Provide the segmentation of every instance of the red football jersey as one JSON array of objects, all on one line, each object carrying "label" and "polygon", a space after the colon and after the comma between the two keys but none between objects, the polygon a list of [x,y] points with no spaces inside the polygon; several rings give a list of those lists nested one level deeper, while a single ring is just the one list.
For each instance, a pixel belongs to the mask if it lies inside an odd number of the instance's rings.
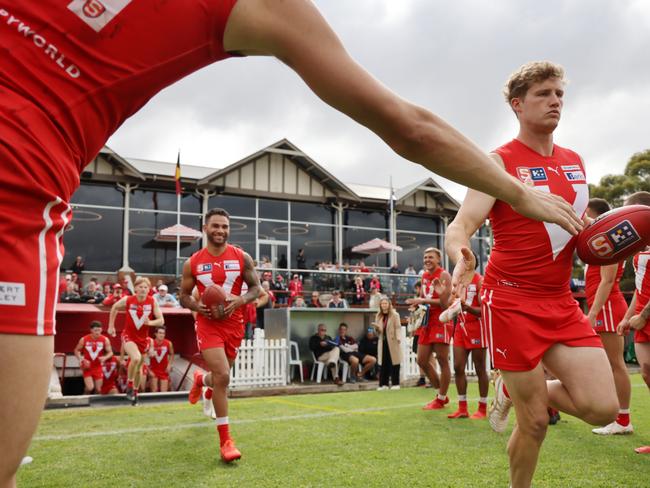
[{"label": "red football jersey", "polygon": [[118,361],[116,357],[114,356],[105,361],[102,367],[103,378],[104,382],[104,386],[110,385],[111,387],[115,386],[119,373]]},{"label": "red football jersey", "polygon": [[116,0],[42,0],[38,1],[6,0],[0,7],[0,101],[0,131],[4,143],[0,145],[0,158],[3,162],[3,178],[34,180],[67,202],[78,186],[80,173],[116,129],[160,90],[202,67],[227,57],[222,44],[224,28],[236,0],[148,1]]},{"label": "red football jersey", "polygon": [[[482,276],[476,271],[471,281],[468,285],[466,291],[466,297],[465,302],[470,306],[477,309],[479,305],[480,287]],[[468,312],[463,314],[463,319],[465,322],[470,321],[478,321],[480,318]]]},{"label": "red football jersey", "polygon": [[146,342],[148,337],[149,327],[143,324],[147,320],[154,320],[153,309],[154,311],[154,300],[152,296],[148,295],[142,302],[138,301],[137,295],[127,297],[126,305],[126,315],[124,333],[132,340],[136,342]]},{"label": "red football jersey", "polygon": [[650,299],[650,249],[646,247],[646,250],[639,253],[635,256],[633,261],[635,272],[636,302],[636,308],[635,313],[640,313]]},{"label": "red football jersey", "polygon": [[[484,280],[485,287],[507,286],[522,293],[543,296],[561,295],[569,292],[569,283],[572,267],[572,260],[576,239],[558,225],[540,222],[524,217],[514,211],[507,203],[497,200],[490,212],[494,242]],[[572,151],[553,145],[553,156],[542,156],[516,139],[494,151],[502,158],[507,172],[522,181],[532,185],[537,189],[561,196],[572,205],[577,215],[582,217],[588,204],[589,194],[583,164],[579,155]]]},{"label": "red football jersey", "polygon": [[158,371],[162,372],[166,372],[169,362],[169,355],[171,347],[171,342],[165,338],[160,344],[157,340],[154,340],[152,346],[152,351],[150,363],[150,369],[155,372]]},{"label": "red football jersey", "polygon": [[[243,251],[229,244],[220,256],[214,256],[205,248],[193,254],[190,259],[190,263],[192,274],[195,278],[199,293],[201,296],[206,288],[214,284],[221,286],[227,293],[238,296],[242,293],[244,262]],[[197,320],[198,327],[213,324],[220,324],[237,327],[243,327],[243,313],[240,307],[229,317],[222,320],[213,320],[198,313]]]},{"label": "red football jersey", "polygon": [[83,346],[82,350],[84,359],[88,360],[91,364],[90,368],[100,366],[99,357],[105,354],[106,347],[109,343],[109,339],[101,334],[98,339],[93,339],[91,334],[83,336]]},{"label": "red football jersey", "polygon": [[[593,304],[598,287],[601,281],[601,266],[595,265],[586,265],[585,272],[585,292],[589,308]],[[620,262],[617,271],[616,278],[609,295],[608,300],[617,295],[622,295],[619,285],[624,269],[625,262]]]},{"label": "red football jersey", "polygon": [[[438,299],[439,295],[434,291],[433,280],[437,278],[439,279],[444,270],[442,267],[438,266],[432,273],[426,271],[422,274],[421,281],[421,298],[432,299]],[[428,318],[428,323],[425,325],[437,325],[441,324],[439,317],[443,310],[440,306],[434,305],[429,305]]]}]

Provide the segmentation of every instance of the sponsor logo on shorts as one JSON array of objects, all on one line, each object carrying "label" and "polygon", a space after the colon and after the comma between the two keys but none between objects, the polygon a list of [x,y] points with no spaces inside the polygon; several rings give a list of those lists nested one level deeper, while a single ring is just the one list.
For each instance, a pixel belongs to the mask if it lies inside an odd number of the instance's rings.
[{"label": "sponsor logo on shorts", "polygon": [[588,243],[589,247],[594,255],[602,258],[606,258],[615,255],[640,240],[640,236],[631,223],[627,219],[603,233],[594,236]]},{"label": "sponsor logo on shorts", "polygon": [[495,347],[496,352],[501,354],[505,360],[506,358],[507,348],[506,348],[502,350],[497,347],[496,349]]},{"label": "sponsor logo on shorts", "polygon": [[211,263],[207,263],[205,264],[199,264],[197,267],[197,273],[202,273],[211,272],[212,270],[212,265]]},{"label": "sponsor logo on shorts", "polygon": [[444,338],[444,334],[440,333],[436,333],[436,338],[438,339],[442,339]]},{"label": "sponsor logo on shorts", "polygon": [[97,32],[101,31],[104,27],[124,9],[133,0],[74,0],[68,4],[68,9],[74,13],[85,23],[91,28]]},{"label": "sponsor logo on shorts", "polygon": [[25,287],[24,283],[4,282],[0,282],[0,305],[17,306],[25,306]]},{"label": "sponsor logo on shorts", "polygon": [[473,345],[480,345],[480,339],[478,339],[474,338],[470,340],[470,343]]},{"label": "sponsor logo on shorts", "polygon": [[576,171],[568,171],[564,173],[568,181],[585,181],[585,176],[583,172],[584,171],[578,170]]}]

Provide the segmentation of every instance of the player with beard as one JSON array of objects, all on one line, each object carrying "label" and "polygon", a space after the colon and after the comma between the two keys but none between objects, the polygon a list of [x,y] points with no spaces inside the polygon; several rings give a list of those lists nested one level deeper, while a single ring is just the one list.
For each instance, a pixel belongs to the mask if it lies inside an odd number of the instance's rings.
[{"label": "player with beard", "polygon": [[[207,247],[193,254],[186,262],[183,269],[180,297],[183,306],[197,312],[196,332],[198,346],[209,371],[206,375],[196,370],[194,377],[194,383],[189,395],[189,401],[193,404],[199,400],[204,386],[212,388],[212,400],[217,417],[216,421],[220,444],[221,458],[227,463],[239,459],[241,455],[229,433],[228,406],[227,392],[230,372],[245,332],[242,307],[258,298],[260,294],[260,285],[252,258],[238,247],[228,244],[230,216],[225,210],[217,208],[211,210],[205,215],[203,229],[207,239]],[[210,310],[200,301],[191,296],[196,285],[200,297],[207,287],[214,284],[221,286],[228,295],[228,304],[224,307],[214,307]],[[245,283],[249,290],[242,295],[242,287]]]},{"label": "player with beard", "polygon": [[[433,400],[422,408],[426,410],[435,410],[444,408],[449,401],[447,393],[451,377],[451,371],[449,361],[449,345],[452,333],[450,324],[440,322],[439,316],[446,307],[449,293],[448,286],[443,293],[440,283],[450,284],[452,277],[440,266],[441,258],[441,251],[432,247],[425,249],[423,257],[423,264],[424,272],[421,278],[421,290],[419,298],[408,299],[406,303],[413,306],[424,305],[428,306],[428,321],[418,329],[418,342],[417,361],[419,366],[426,374],[434,388],[438,388],[438,393]],[[440,378],[431,360],[431,356],[434,352],[441,369]]]},{"label": "player with beard", "polygon": [[[506,430],[509,408],[514,404],[517,422],[508,444],[512,488],[530,487],[549,420],[547,407],[551,406],[594,425],[607,425],[616,418],[618,405],[612,372],[600,339],[572,296],[569,285],[577,238],[556,225],[543,224],[518,215],[503,201],[470,189],[459,211],[446,233],[446,246],[450,258],[456,262],[452,282],[453,295],[461,298],[474,273],[475,259],[470,250],[470,238],[489,215],[494,233],[494,244],[484,278],[482,297],[482,314],[487,328],[491,359],[501,372],[495,383],[495,398],[488,414],[490,424],[496,432]],[[583,216],[588,202],[588,190],[583,162],[579,154],[553,144],[553,133],[559,123],[564,95],[564,71],[560,66],[547,62],[533,62],[523,66],[510,77],[505,90],[506,100],[518,119],[520,129],[517,138],[493,151],[493,161],[523,183],[561,196],[571,203],[578,215]],[[544,366],[557,379],[546,382],[544,374]]]}]

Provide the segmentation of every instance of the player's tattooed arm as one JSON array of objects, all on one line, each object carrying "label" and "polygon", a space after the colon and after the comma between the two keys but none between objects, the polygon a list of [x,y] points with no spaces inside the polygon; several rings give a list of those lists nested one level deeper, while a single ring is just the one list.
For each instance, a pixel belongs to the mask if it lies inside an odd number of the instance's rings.
[{"label": "player's tattooed arm", "polygon": [[246,294],[238,296],[232,296],[228,298],[229,303],[224,310],[224,315],[230,315],[236,309],[257,299],[260,295],[261,287],[257,273],[255,269],[253,259],[246,253],[244,253],[244,269],[242,275],[244,282],[248,285],[248,290]]}]

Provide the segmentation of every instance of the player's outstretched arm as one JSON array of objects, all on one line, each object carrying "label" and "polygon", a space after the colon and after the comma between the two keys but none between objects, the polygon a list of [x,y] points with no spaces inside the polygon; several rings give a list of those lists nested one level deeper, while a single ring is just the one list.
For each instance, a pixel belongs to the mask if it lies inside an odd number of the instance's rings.
[{"label": "player's outstretched arm", "polygon": [[570,205],[560,197],[528,188],[501,168],[490,163],[489,157],[470,141],[439,117],[427,110],[401,98],[374,78],[350,57],[337,36],[314,5],[309,0],[239,0],[232,12],[224,32],[224,46],[227,51],[253,55],[273,55],[291,67],[322,100],[376,133],[398,154],[452,180],[491,195],[512,205],[515,210],[530,218],[557,223],[574,235],[582,227],[582,223]]},{"label": "player's outstretched arm", "polygon": [[115,328],[115,320],[119,311],[125,310],[126,308],[127,297],[124,297],[119,300],[112,306],[109,315],[109,319],[108,328],[107,333],[115,338],[116,333]]}]

